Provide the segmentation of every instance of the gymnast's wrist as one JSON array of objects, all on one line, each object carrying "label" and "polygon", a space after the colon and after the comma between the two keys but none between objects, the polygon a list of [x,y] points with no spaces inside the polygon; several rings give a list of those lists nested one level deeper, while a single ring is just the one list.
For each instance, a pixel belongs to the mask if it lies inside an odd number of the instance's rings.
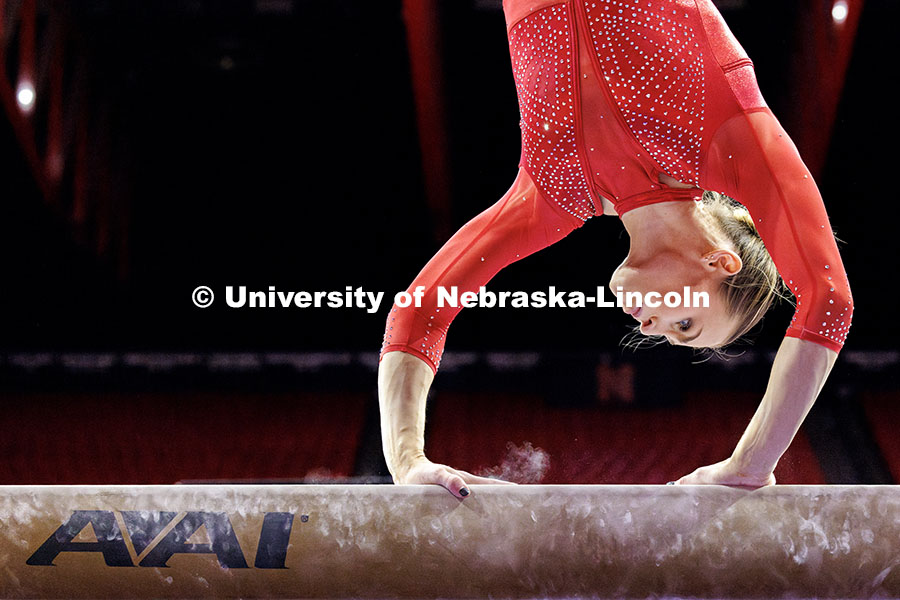
[{"label": "gymnast's wrist", "polygon": [[733,454],[728,460],[728,470],[738,479],[750,482],[759,482],[761,486],[767,482],[773,477],[775,465],[770,463],[770,461],[755,459],[752,455],[735,450]]},{"label": "gymnast's wrist", "polygon": [[390,471],[395,480],[399,478],[401,479],[415,466],[423,461],[427,461],[424,452],[421,448],[415,446],[407,448],[395,448],[387,462]]}]

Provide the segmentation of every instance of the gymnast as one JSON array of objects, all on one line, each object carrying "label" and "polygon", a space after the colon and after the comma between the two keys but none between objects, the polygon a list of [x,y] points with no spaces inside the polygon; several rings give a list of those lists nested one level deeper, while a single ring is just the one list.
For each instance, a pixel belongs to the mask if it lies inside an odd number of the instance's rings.
[{"label": "gymnast", "polygon": [[710,0],[503,0],[508,39],[521,116],[522,150],[518,174],[507,194],[461,228],[426,265],[408,288],[426,287],[421,308],[394,306],[388,315],[378,377],[384,455],[395,484],[440,484],[460,499],[470,494],[469,485],[500,482],[429,461],[424,454],[425,399],[440,362],[447,329],[459,308],[437,308],[437,286],[476,291],[505,266],[558,241],[596,215],[617,215],[631,239],[629,253],[612,275],[609,288],[629,292],[708,291],[709,308],[631,307],[624,310],[639,323],[640,334],[691,347],[723,348],[750,331],[785,288],[794,298],[796,310],[776,355],[761,403],[730,458],[683,476],[675,484],[717,484],[755,488],[775,484],[774,470],[818,395],[846,338],[853,310],[849,284],[818,189],[794,145],[763,100],[751,62]]}]

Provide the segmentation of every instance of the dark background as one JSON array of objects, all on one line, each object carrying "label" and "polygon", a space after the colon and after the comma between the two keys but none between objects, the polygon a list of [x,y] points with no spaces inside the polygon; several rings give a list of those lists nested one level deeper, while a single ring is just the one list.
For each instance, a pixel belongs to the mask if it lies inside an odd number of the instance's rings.
[{"label": "dark background", "polygon": [[[65,102],[78,118],[65,118],[76,132],[82,126],[87,193],[77,195],[79,169],[67,162],[57,194],[44,193],[12,120],[0,118],[0,387],[6,396],[4,430],[40,440],[45,414],[67,415],[52,436],[60,457],[91,440],[67,436],[92,428],[91,417],[123,410],[142,436],[141,420],[154,413],[161,424],[182,423],[179,413],[188,406],[197,424],[238,406],[259,406],[266,415],[290,406],[290,419],[342,404],[344,390],[363,394],[348,401],[357,416],[342,467],[330,467],[343,475],[382,475],[374,398],[376,359],[392,294],[404,289],[444,240],[434,235],[438,217],[427,208],[406,32],[400,0],[80,1],[38,2],[38,55],[52,23],[64,22],[69,37],[64,54]],[[895,0],[865,0],[824,167],[818,179],[854,291],[855,317],[845,350],[805,432],[829,482],[891,482],[891,475],[870,426],[885,416],[860,399],[875,389],[879,408],[896,406],[896,52],[893,49],[898,12]],[[754,343],[737,345],[731,363],[717,358],[694,366],[698,357],[686,350],[654,349],[637,353],[621,348],[630,320],[615,309],[465,310],[449,332],[446,364],[436,382],[438,409],[441,391],[537,394],[539,405],[596,408],[601,399],[675,409],[694,392],[722,397],[722,406],[741,405],[734,423],[744,424],[762,393],[770,360],[790,320],[791,307],[779,306],[767,318]],[[450,204],[453,231],[506,192],[515,175],[519,156],[518,110],[500,4],[487,0],[438,1],[439,45],[446,108]],[[795,77],[804,2],[745,0],[720,3],[723,15],[754,61],[763,95],[777,115],[795,115],[804,90]],[[627,239],[617,218],[593,219],[563,241],[502,271],[491,285],[493,290],[591,290],[603,284],[627,251]],[[379,314],[358,309],[228,309],[224,303],[224,285],[247,285],[250,290],[343,290],[347,286],[386,292]],[[12,440],[0,448],[18,469],[2,476],[7,482],[168,481],[165,467],[124,477],[56,471],[25,476],[48,462]],[[632,364],[638,372],[634,395],[610,393],[602,374]],[[6,12],[6,85],[13,87],[19,32]],[[654,481],[724,456],[692,456],[663,472],[630,480]],[[324,463],[307,461],[302,469],[241,471],[241,477],[298,477]],[[191,302],[191,290],[207,284],[218,294],[213,308],[197,309]],[[197,468],[170,478],[236,477],[234,471]],[[204,448],[222,443],[220,421],[210,420]],[[38,141],[47,137],[47,123],[34,117],[28,131]],[[602,481],[602,474],[559,477],[559,481]],[[180,439],[162,428],[147,444]],[[701,420],[684,430],[691,436],[711,431]],[[740,426],[725,437],[722,447],[733,448]],[[274,416],[280,436],[292,426]],[[231,393],[216,407],[216,390]],[[510,435],[495,435],[500,451]],[[187,441],[182,458],[198,449]]]},{"label": "dark background", "polygon": [[[128,242],[101,255],[81,240],[66,214],[43,203],[6,122],[0,130],[0,151],[5,163],[0,222],[4,261],[0,343],[6,349],[225,348],[378,350],[389,296],[405,287],[439,245],[425,201],[404,28],[399,1],[296,2],[283,14],[254,11],[251,3],[174,2],[162,3],[80,1],[69,15],[83,38],[92,96],[109,126],[91,142],[112,146],[116,186],[114,208]],[[883,297],[893,286],[895,183],[891,24],[898,10],[890,0],[869,0],[864,9],[824,173],[818,178],[854,290],[856,311],[850,347],[894,347],[899,325]],[[514,178],[519,153],[518,114],[501,11],[488,5],[458,0],[439,3],[451,167],[453,230],[501,196]],[[612,311],[544,310],[531,312],[467,310],[452,327],[450,349],[488,346],[610,348],[626,331],[627,319]],[[595,219],[560,244],[503,271],[493,289],[544,289],[548,285],[585,290],[604,283],[625,252],[626,240],[616,218]],[[776,114],[787,112],[795,11],[789,2],[750,2],[723,14],[754,60],[763,92]],[[387,293],[380,313],[372,316],[358,309],[229,310],[223,304],[224,285],[249,285],[250,289],[329,290],[351,286]],[[758,345],[777,345],[791,312],[788,307],[771,315]],[[190,291],[203,283],[221,295],[213,309],[199,310],[190,303]]]}]

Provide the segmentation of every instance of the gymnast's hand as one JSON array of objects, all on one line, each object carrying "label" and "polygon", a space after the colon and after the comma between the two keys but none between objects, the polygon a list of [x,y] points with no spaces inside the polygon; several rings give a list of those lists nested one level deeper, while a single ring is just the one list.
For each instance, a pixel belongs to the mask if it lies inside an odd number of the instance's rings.
[{"label": "gymnast's hand", "polygon": [[753,475],[740,472],[729,459],[712,465],[702,467],[674,482],[675,485],[701,485],[705,484],[722,485],[747,489],[755,489],[767,486],[775,485],[776,481],[773,473],[762,475]]},{"label": "gymnast's hand", "polygon": [[394,482],[400,484],[434,484],[441,485],[458,498],[464,498],[470,494],[469,485],[474,484],[505,485],[516,485],[510,482],[477,476],[465,471],[452,468],[445,465],[434,463],[422,456],[405,469],[399,469],[394,476]]},{"label": "gymnast's hand", "polygon": [[470,494],[469,484],[503,484],[508,482],[481,477],[443,465],[434,463],[427,459],[424,454],[425,406],[428,393],[434,375],[432,369],[419,357],[403,352],[389,352],[384,355],[379,363],[378,382],[383,448],[386,463],[396,484],[435,484],[443,486],[458,498],[463,498]]}]

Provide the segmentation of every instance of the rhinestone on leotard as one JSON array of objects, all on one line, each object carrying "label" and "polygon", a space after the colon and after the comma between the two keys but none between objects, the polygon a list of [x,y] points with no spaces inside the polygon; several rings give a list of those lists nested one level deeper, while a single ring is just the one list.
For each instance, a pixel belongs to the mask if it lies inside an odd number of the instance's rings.
[{"label": "rhinestone on leotard", "polygon": [[600,0],[585,4],[592,42],[607,85],[626,123],[638,141],[665,173],[679,181],[698,185],[706,94],[704,75],[704,57],[692,26],[681,17],[682,13],[667,10],[662,2],[649,2],[645,0]]},{"label": "rhinestone on leotard", "polygon": [[520,107],[522,138],[522,154],[525,167],[543,193],[564,210],[582,220],[586,220],[596,214],[590,191],[590,186],[577,146],[575,79],[572,37],[566,4],[552,6],[528,16],[512,27],[508,34],[514,76]]}]

